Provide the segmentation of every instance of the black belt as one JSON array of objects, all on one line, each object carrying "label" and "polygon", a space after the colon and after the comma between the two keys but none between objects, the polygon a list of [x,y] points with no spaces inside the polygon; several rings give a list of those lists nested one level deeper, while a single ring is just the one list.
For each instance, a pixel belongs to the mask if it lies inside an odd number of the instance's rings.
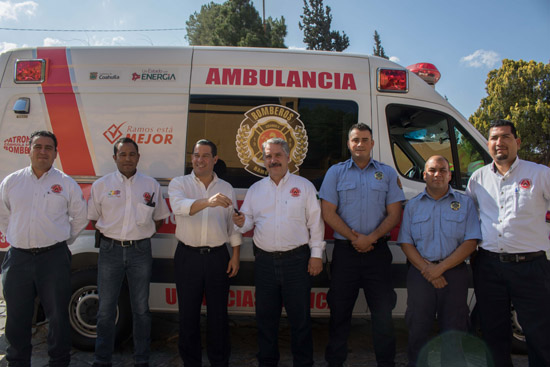
[{"label": "black belt", "polygon": [[46,252],[64,246],[66,246],[66,241],[62,241],[50,246],[44,247],[32,248],[28,248],[28,249],[24,248],[12,247],[13,249],[24,252],[29,253],[33,255],[35,255]]},{"label": "black belt", "polygon": [[540,257],[546,257],[546,253],[543,251],[532,252],[516,253],[497,253],[486,250],[482,248],[479,248],[478,251],[488,256],[499,259],[500,262],[528,262]]},{"label": "black belt", "polygon": [[124,241],[117,240],[104,236],[102,236],[103,239],[107,241],[111,241],[113,244],[118,245],[122,247],[130,247],[142,241],[147,240],[150,238],[146,238],[137,240],[122,240]]},{"label": "black belt", "polygon": [[[350,240],[348,240],[334,239],[335,246],[336,245],[346,245],[351,247],[354,249],[355,249],[352,244]],[[387,237],[380,237],[374,244],[373,242],[373,246],[386,244],[388,242],[389,238]]]},{"label": "black belt", "polygon": [[224,244],[214,247],[205,246],[195,247],[187,245],[180,241],[179,244],[180,244],[187,249],[197,252],[201,255],[205,255],[217,252],[227,247],[226,246],[225,244]]},{"label": "black belt", "polygon": [[264,254],[272,257],[276,257],[280,258],[289,256],[296,253],[308,250],[309,252],[309,247],[307,244],[301,245],[293,249],[286,251],[266,251],[258,247],[254,244],[254,253],[257,254]]}]

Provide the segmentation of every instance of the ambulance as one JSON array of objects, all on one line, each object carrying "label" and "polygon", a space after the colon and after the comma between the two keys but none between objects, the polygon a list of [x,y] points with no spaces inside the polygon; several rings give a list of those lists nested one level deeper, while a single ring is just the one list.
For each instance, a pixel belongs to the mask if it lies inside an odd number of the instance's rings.
[{"label": "ambulance", "polygon": [[[0,139],[3,143],[0,153],[0,179],[29,164],[29,134],[36,130],[51,130],[60,141],[55,166],[75,178],[87,198],[93,181],[117,169],[112,158],[113,144],[120,137],[131,137],[139,145],[141,157],[138,170],[157,179],[166,191],[170,179],[191,172],[191,154],[196,141],[206,137],[218,146],[217,174],[235,187],[240,206],[249,187],[266,175],[261,152],[261,143],[272,137],[283,137],[291,147],[290,171],[309,179],[319,189],[328,167],[350,158],[346,144],[348,128],[354,123],[364,122],[372,127],[374,142],[373,158],[393,167],[398,172],[407,200],[424,190],[422,172],[426,159],[435,154],[443,155],[451,162],[453,173],[451,184],[454,189],[464,190],[472,172],[491,161],[483,136],[433,88],[440,76],[434,65],[422,63],[406,68],[379,57],[340,53],[277,49],[206,47],[43,47],[11,50],[0,55]],[[98,296],[96,283],[98,250],[94,246],[94,232],[89,225],[72,246],[72,298],[68,305],[75,346],[82,349],[94,348]],[[153,312],[178,312],[173,261],[176,244],[174,215],[165,221],[153,240],[153,270],[149,306]],[[239,274],[232,282],[228,303],[231,314],[254,314],[253,260],[251,237],[249,233],[244,236]],[[392,241],[394,287],[398,295],[395,316],[403,316],[406,308],[406,259],[399,247]],[[327,292],[329,284],[329,271],[312,279],[311,310],[313,316],[328,316]],[[129,335],[131,315],[127,290],[123,290],[118,305],[116,338],[120,341]],[[369,316],[367,304],[361,294],[353,312],[358,316]],[[332,246],[332,230],[327,226],[325,235],[328,243],[324,261],[330,263]],[[10,245],[4,235],[0,233],[0,261]],[[398,232],[397,227],[391,234],[394,242]]]}]

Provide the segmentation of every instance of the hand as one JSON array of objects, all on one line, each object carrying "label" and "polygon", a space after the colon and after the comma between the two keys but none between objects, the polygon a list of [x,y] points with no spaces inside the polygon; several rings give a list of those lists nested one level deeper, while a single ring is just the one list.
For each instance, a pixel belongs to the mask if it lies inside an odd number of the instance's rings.
[{"label": "hand", "polygon": [[213,207],[220,206],[226,208],[232,205],[233,204],[231,199],[224,195],[220,193],[217,193],[208,199],[208,205],[209,207]]},{"label": "hand", "polygon": [[446,280],[443,276],[441,276],[431,281],[431,283],[435,288],[439,289],[443,288],[448,284]]},{"label": "hand", "polygon": [[434,264],[428,261],[427,262],[426,266],[422,269],[421,273],[425,278],[427,280],[430,282],[440,277],[441,277],[444,272],[444,269],[439,265],[441,264]]},{"label": "hand", "polygon": [[241,212],[238,214],[234,213],[232,217],[234,224],[238,226],[238,227],[242,227],[244,225],[245,221],[245,217],[243,213]]},{"label": "hand", "polygon": [[352,230],[352,233],[356,236],[356,240],[355,240],[351,242],[353,247],[354,247],[357,252],[364,253],[368,252],[374,249],[373,243],[374,244],[377,240],[372,238],[371,236],[362,234],[357,232],[354,230]]},{"label": "hand", "polygon": [[228,264],[227,270],[226,272],[230,278],[231,278],[237,275],[239,269],[240,263],[240,261],[239,257],[235,256],[232,256]]},{"label": "hand", "polygon": [[308,273],[312,276],[316,276],[322,272],[323,268],[323,263],[321,258],[316,258],[312,257],[309,259],[308,268]]}]

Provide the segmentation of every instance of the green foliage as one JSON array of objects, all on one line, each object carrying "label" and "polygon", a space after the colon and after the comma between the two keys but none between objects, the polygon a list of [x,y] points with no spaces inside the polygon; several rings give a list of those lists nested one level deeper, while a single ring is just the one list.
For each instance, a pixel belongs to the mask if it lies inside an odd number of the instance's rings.
[{"label": "green foliage", "polygon": [[500,68],[490,71],[486,83],[487,98],[482,98],[480,108],[468,119],[476,128],[486,136],[491,121],[497,119],[507,119],[515,123],[521,142],[519,154],[520,158],[536,161],[548,165],[550,161],[550,64],[532,61],[527,62],[522,60],[517,61],[504,59]]},{"label": "green foliage", "polygon": [[389,58],[385,53],[383,46],[382,48],[381,39],[379,34],[375,29],[374,35],[374,39],[375,45],[373,48],[373,55],[381,57],[386,59],[390,59]]},{"label": "green foliage", "polygon": [[187,22],[187,33],[186,37],[191,45],[229,46],[285,48],[284,39],[287,33],[284,16],[280,20],[269,17],[266,21],[265,33],[260,15],[250,0],[228,0],[222,4],[210,3],[202,6],[200,12],[192,14]]},{"label": "green foliage", "polygon": [[332,19],[331,10],[330,6],[323,7],[323,0],[303,0],[304,4],[303,11],[305,12],[300,16],[303,22],[299,22],[299,26],[300,30],[304,31],[304,42],[309,50],[344,51],[349,45],[349,39],[345,33],[346,32],[330,31]]}]

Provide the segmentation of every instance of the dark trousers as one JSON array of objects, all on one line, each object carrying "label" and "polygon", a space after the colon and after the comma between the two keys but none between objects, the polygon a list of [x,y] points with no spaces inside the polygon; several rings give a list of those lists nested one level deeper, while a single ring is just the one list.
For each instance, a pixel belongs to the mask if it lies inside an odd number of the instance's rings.
[{"label": "dark trousers", "polygon": [[373,250],[367,253],[359,253],[346,241],[335,240],[331,269],[331,280],[327,300],[331,311],[330,318],[329,342],[325,354],[325,359],[331,364],[341,364],[347,359],[347,340],[350,332],[352,313],[360,288],[363,289],[372,319],[372,329],[374,350],[378,366],[395,366],[394,362],[396,345],[392,315],[392,311],[396,303],[396,295],[391,280],[391,271],[392,255],[386,243],[382,242],[375,244]]},{"label": "dark trousers", "polygon": [[259,366],[277,366],[279,359],[278,339],[279,323],[283,305],[286,311],[291,330],[291,346],[294,367],[313,366],[313,345],[310,312],[310,304],[311,282],[309,273],[307,272],[310,255],[309,247],[305,245],[289,254],[278,256],[273,256],[260,251],[256,251],[255,264],[256,311],[259,351],[258,356]]},{"label": "dark trousers", "polygon": [[70,275],[71,254],[66,245],[64,244],[51,250],[37,254],[27,253],[12,247],[5,256],[2,266],[2,276],[3,292],[7,309],[7,316],[5,328],[5,335],[9,344],[6,354],[6,358],[10,366],[18,366],[30,367],[32,348],[31,342],[32,332],[32,321],[36,296],[39,297],[46,316],[49,321],[48,344],[49,366],[56,367],[65,367],[69,365],[71,345],[71,333],[69,321],[68,309],[71,293]]},{"label": "dark trousers", "polygon": [[180,242],[177,247],[174,258],[180,322],[179,327],[179,351],[185,367],[202,367],[201,335],[200,324],[201,308],[204,296],[206,298],[207,310],[207,354],[211,367],[228,367],[230,352],[228,317],[227,309],[230,281],[226,272],[230,257],[225,245],[208,253],[201,253],[184,245]]},{"label": "dark trousers", "polygon": [[510,304],[512,303],[518,315],[518,319],[526,337],[530,367],[550,366],[550,262],[544,257],[539,257],[531,261],[517,263],[513,262],[503,262],[480,251],[477,255],[473,265],[474,284],[482,334],[493,356],[488,356],[489,366],[504,367],[512,366],[510,351],[512,334],[510,316]]},{"label": "dark trousers", "polygon": [[467,303],[468,281],[468,270],[466,264],[462,264],[450,269],[443,274],[448,284],[443,288],[437,289],[423,277],[419,270],[411,265],[407,275],[407,309],[405,317],[409,331],[408,348],[409,367],[428,365],[427,353],[420,353],[421,349],[425,346],[430,338],[435,318],[437,318],[442,336],[442,347],[441,354],[442,366],[467,366],[462,349],[461,340],[462,335],[468,331],[469,323],[469,311]]}]

